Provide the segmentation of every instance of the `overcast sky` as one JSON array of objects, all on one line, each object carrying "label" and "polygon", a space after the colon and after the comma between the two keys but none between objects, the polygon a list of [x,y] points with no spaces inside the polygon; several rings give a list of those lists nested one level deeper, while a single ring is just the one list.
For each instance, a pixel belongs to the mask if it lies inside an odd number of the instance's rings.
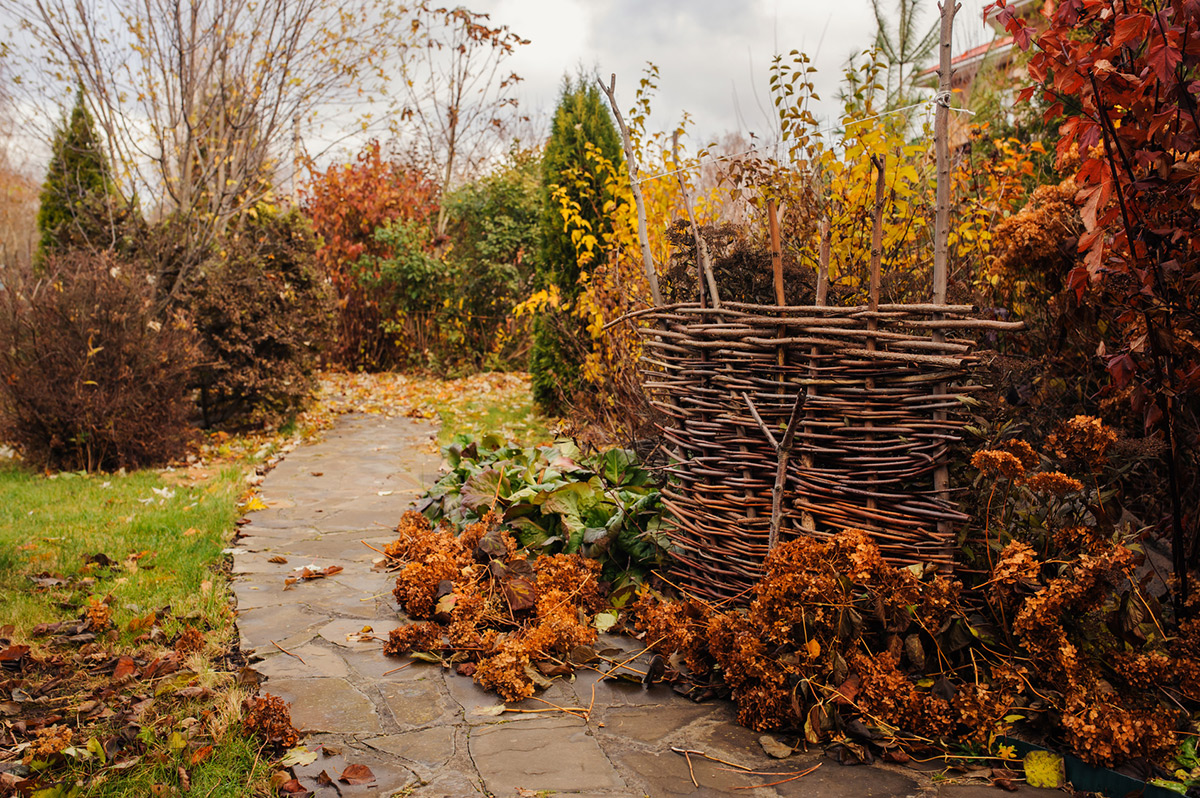
[{"label": "overcast sky", "polygon": [[[514,70],[525,79],[520,100],[527,111],[552,113],[564,72],[574,73],[579,64],[606,77],[615,71],[618,78],[618,100],[623,109],[629,108],[647,60],[659,65],[661,77],[651,123],[653,129],[672,129],[684,109],[690,112],[695,122],[693,132],[704,144],[731,130],[762,132],[769,125],[763,111],[769,104],[766,89],[772,55],[796,49],[808,53],[817,68],[818,116],[829,120],[836,112],[835,92],[848,56],[870,46],[876,27],[869,0],[470,0],[469,8],[490,13],[494,24],[504,24],[531,41],[511,61]],[[955,54],[991,38],[980,20],[986,0],[964,0],[955,22]],[[935,0],[926,0],[922,25],[931,26],[937,13]],[[897,0],[883,0],[884,7],[892,7]]]}]

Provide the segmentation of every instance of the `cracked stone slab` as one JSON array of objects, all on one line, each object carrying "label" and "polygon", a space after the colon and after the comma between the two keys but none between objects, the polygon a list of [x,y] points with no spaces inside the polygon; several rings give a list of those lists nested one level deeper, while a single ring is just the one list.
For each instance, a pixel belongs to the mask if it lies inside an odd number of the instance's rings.
[{"label": "cracked stone slab", "polygon": [[272,648],[270,641],[274,640],[282,645],[284,640],[291,640],[298,635],[315,628],[327,620],[322,614],[314,612],[299,604],[293,603],[276,606],[247,609],[238,612],[237,623],[243,651]]},{"label": "cracked stone slab", "polygon": [[689,728],[692,723],[711,714],[712,708],[701,705],[673,703],[650,707],[622,707],[600,712],[600,719],[605,725],[597,733],[605,737],[616,737],[625,740],[635,740],[647,743],[658,743],[668,741],[679,733]]},{"label": "cracked stone slab", "polygon": [[[391,757],[382,756],[376,751],[366,747],[354,746],[338,738],[323,737],[310,740],[310,748],[318,748],[321,753],[312,764],[293,766],[293,772],[303,785],[320,795],[338,795],[350,798],[357,796],[392,796],[398,793],[404,794],[405,789],[418,783],[418,776]],[[352,764],[366,765],[371,770],[374,780],[364,785],[351,785],[338,781],[339,776]],[[321,787],[317,779],[323,770],[337,786],[337,791]]]},{"label": "cracked stone slab", "polygon": [[366,628],[371,628],[369,634],[376,638],[386,639],[391,630],[401,625],[394,620],[388,620],[366,623],[360,618],[337,618],[320,627],[319,632],[320,636],[334,645],[354,651],[373,651],[378,657],[383,658],[381,641],[377,639],[359,639]]},{"label": "cracked stone slab", "polygon": [[[269,680],[276,679],[332,677],[341,679],[350,675],[350,670],[346,663],[335,653],[321,646],[311,643],[289,650],[294,657],[282,652],[265,657],[255,664],[254,668]],[[268,687],[274,684],[270,681]]]},{"label": "cracked stone slab", "polygon": [[471,756],[487,788],[498,797],[512,795],[520,788],[532,790],[583,791],[625,790],[626,785],[582,720],[566,717],[541,719],[517,723],[496,723],[471,729],[469,741]]},{"label": "cracked stone slab", "polygon": [[376,735],[384,731],[373,702],[345,678],[318,678],[272,679],[264,687],[264,691],[279,696],[289,702],[293,725],[304,732],[323,732],[358,735]]},{"label": "cracked stone slab", "polygon": [[413,681],[381,684],[379,688],[385,703],[397,725],[403,729],[423,727],[438,721],[453,723],[457,720],[458,707],[446,693],[445,688],[440,678]]}]

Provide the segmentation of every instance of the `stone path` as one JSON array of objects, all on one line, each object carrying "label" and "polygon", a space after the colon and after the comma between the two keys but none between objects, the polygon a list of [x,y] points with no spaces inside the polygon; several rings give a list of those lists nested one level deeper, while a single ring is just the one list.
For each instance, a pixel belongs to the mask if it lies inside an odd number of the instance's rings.
[{"label": "stone path", "polygon": [[[451,670],[419,662],[396,670],[405,661],[384,657],[378,640],[359,641],[365,626],[381,639],[404,620],[391,596],[392,578],[370,570],[375,553],[360,541],[382,547],[402,512],[438,472],[429,422],[361,415],[344,416],[322,441],[296,450],[267,475],[261,490],[268,509],[252,514],[236,543],[233,572],[242,650],[266,679],[261,691],[289,700],[294,724],[308,734],[303,743],[319,753],[313,764],[295,767],[296,776],[319,796],[565,796],[620,798],[672,796],[818,796],[822,798],[914,797],[993,798],[1001,793],[990,787],[938,784],[913,770],[841,766],[815,752],[772,761],[763,754],[756,734],[735,724],[730,706],[722,701],[695,705],[666,688],[600,681],[597,673],[583,670],[572,682],[560,679],[540,697],[561,706],[589,707],[595,695],[589,722],[557,712],[495,715],[499,700]],[[703,751],[714,757],[772,773],[793,773],[821,762],[821,768],[799,780],[770,787],[756,787],[788,776],[745,775],[698,756],[682,757],[670,747]],[[323,770],[335,778],[349,764],[367,764],[377,779],[372,785],[319,787],[316,778]],[[296,567],[342,565],[339,574],[283,588]],[[600,644],[631,649],[631,642],[611,637]],[[517,707],[544,710],[548,705],[531,699]]]}]

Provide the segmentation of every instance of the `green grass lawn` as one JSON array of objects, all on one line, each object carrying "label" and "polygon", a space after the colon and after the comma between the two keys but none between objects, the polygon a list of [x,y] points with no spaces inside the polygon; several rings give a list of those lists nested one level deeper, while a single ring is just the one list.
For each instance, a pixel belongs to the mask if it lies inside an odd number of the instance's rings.
[{"label": "green grass lawn", "polygon": [[112,597],[113,620],[123,639],[133,636],[126,629],[133,619],[169,604],[173,618],[189,618],[217,630],[228,626],[228,585],[217,573],[238,512],[236,504],[241,469],[230,468],[197,486],[170,483],[154,470],[122,475],[90,475],[66,473],[48,477],[11,464],[0,466],[0,596],[4,623],[12,623],[19,637],[36,625],[77,616],[89,596]]},{"label": "green grass lawn", "polygon": [[[199,700],[159,693],[164,680],[144,681],[137,677],[106,701],[116,706],[121,694],[154,695],[154,705],[142,720],[143,743],[134,764],[121,770],[86,750],[86,745],[121,731],[104,722],[61,721],[74,729],[73,748],[49,759],[46,797],[184,795],[236,797],[263,793],[271,762],[260,741],[243,733],[237,710],[242,694],[220,661],[234,641],[233,614],[223,552],[232,537],[242,482],[240,465],[201,475],[152,471],[108,475],[62,474],[47,476],[7,462],[0,465],[0,624],[14,627],[2,636],[33,647],[33,662],[21,673],[26,689],[60,678],[52,694],[52,706],[78,704],[107,686],[108,674],[93,667],[125,653],[141,663],[171,652],[172,642],[189,626],[204,634],[204,650],[186,657],[178,672],[187,683],[212,690]],[[33,634],[36,625],[80,619],[95,602],[105,602],[112,612],[110,627],[97,633],[94,643],[70,647]],[[150,625],[158,627],[156,638],[146,639]],[[189,744],[171,733],[188,731]],[[43,711],[27,707],[27,716]]]},{"label": "green grass lawn", "polygon": [[551,442],[554,438],[548,426],[548,418],[538,415],[534,410],[532,396],[528,391],[507,391],[484,397],[466,395],[451,399],[437,408],[441,425],[438,435],[439,445],[448,445],[458,433],[467,433],[479,437],[486,434],[493,433],[524,446]]}]

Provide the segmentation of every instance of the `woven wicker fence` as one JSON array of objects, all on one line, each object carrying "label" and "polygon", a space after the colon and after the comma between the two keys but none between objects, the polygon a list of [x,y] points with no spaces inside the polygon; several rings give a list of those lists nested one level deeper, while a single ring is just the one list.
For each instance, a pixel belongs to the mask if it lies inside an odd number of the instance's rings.
[{"label": "woven wicker fence", "polygon": [[687,302],[643,312],[644,384],[654,404],[669,417],[663,431],[675,461],[663,496],[672,517],[669,533],[676,547],[674,579],[689,592],[711,599],[739,598],[760,578],[771,532],[771,493],[777,477],[777,444],[802,390],[807,392],[784,473],[780,540],[803,534],[825,536],[851,526],[871,533],[891,563],[952,565],[953,523],[966,519],[934,485],[934,474],[947,463],[948,444],[959,438],[961,397],[971,389],[963,384],[975,342],[961,336],[966,329],[1009,325],[970,318],[971,306],[911,305],[785,307],[725,303],[720,309]]}]

